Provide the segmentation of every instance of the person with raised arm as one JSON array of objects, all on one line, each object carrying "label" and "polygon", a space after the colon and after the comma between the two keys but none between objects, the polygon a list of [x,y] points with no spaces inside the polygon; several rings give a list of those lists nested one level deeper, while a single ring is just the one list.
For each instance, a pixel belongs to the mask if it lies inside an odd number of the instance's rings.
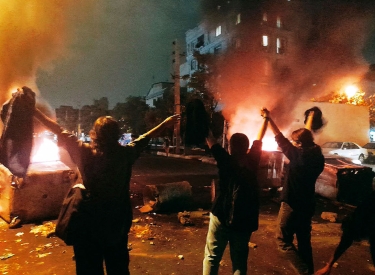
[{"label": "person with raised arm", "polygon": [[79,207],[81,228],[73,243],[76,266],[76,275],[87,275],[104,274],[104,262],[107,275],[129,274],[128,234],[132,223],[132,210],[129,191],[129,185],[131,176],[132,166],[142,151],[148,144],[150,138],[160,136],[165,128],[173,126],[180,119],[179,115],[170,116],[157,126],[125,146],[119,145],[120,129],[118,122],[113,118],[109,116],[100,117],[96,120],[90,133],[91,143],[87,144],[79,141],[77,137],[64,130],[62,127],[39,110],[35,109],[34,116],[51,131],[58,136],[58,144],[66,149],[81,173],[83,183],[89,194],[89,198]]},{"label": "person with raised arm", "polygon": [[257,180],[257,172],[262,150],[262,142],[267,126],[267,119],[264,119],[256,140],[253,143],[249,152],[249,139],[244,133],[236,133],[231,136],[229,143],[229,153],[218,144],[211,131],[206,139],[208,147],[210,148],[213,156],[216,160],[219,174],[219,185],[215,193],[215,198],[211,209],[209,226],[206,241],[203,265],[203,275],[214,275],[218,274],[221,259],[228,243],[229,243],[233,274],[238,274],[245,275],[247,272],[247,263],[249,251],[249,243],[252,233],[258,229],[259,207],[259,188]]},{"label": "person with raised arm", "polygon": [[[281,251],[292,264],[293,268],[300,274],[314,274],[314,267],[311,242],[311,220],[315,211],[315,183],[318,177],[324,168],[324,158],[320,146],[315,144],[311,130],[313,123],[314,112],[310,111],[306,121],[305,128],[301,128],[292,132],[290,141],[282,134],[266,108],[261,109],[262,116],[269,121],[269,125],[275,136],[275,139],[285,156],[289,159],[289,170],[281,192],[281,203],[277,221],[276,237],[279,251]],[[298,246],[293,245],[294,235],[296,236]]]}]

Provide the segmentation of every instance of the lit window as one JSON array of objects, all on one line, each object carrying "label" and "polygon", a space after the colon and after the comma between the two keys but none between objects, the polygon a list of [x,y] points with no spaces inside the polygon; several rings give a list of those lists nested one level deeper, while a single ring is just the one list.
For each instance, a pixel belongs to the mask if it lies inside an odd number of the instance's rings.
[{"label": "lit window", "polygon": [[263,35],[262,44],[265,48],[266,47],[268,46],[268,36],[267,35]]},{"label": "lit window", "polygon": [[267,13],[263,13],[263,21],[266,22],[267,20]]},{"label": "lit window", "polygon": [[285,52],[286,43],[285,39],[279,38],[277,38],[276,43],[276,53],[279,54],[284,54]]},{"label": "lit window", "polygon": [[218,26],[216,29],[215,35],[217,36],[221,35],[221,26]]},{"label": "lit window", "polygon": [[241,13],[237,14],[236,21],[236,25],[240,23],[241,23],[241,14],[239,14]]},{"label": "lit window", "polygon": [[276,22],[277,28],[281,28],[282,25],[280,16],[277,16],[277,21]]}]

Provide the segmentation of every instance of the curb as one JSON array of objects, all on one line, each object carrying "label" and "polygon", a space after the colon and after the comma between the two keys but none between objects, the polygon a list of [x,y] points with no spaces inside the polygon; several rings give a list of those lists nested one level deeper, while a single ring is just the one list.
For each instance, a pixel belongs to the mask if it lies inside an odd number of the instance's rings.
[{"label": "curb", "polygon": [[[202,156],[198,155],[184,155],[169,153],[168,157],[179,158],[193,160],[197,160],[202,162],[211,164],[215,165],[217,164],[215,159],[211,157]],[[167,153],[158,151],[155,155],[166,156],[166,154]]]}]

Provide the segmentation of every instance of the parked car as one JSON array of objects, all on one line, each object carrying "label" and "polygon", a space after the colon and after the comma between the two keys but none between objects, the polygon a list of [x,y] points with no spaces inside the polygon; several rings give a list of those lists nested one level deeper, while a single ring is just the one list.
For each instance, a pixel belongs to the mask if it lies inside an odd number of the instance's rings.
[{"label": "parked car", "polygon": [[326,155],[337,155],[352,159],[354,163],[355,162],[363,163],[364,161],[368,156],[368,152],[366,148],[363,148],[357,144],[353,142],[326,142],[321,146],[323,154]]}]

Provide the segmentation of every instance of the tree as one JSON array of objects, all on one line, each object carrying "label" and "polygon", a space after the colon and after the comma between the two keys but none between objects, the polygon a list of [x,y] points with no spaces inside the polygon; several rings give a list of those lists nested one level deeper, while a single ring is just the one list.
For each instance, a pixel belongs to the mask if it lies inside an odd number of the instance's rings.
[{"label": "tree", "polygon": [[[151,128],[162,122],[165,118],[174,114],[175,112],[174,90],[173,87],[170,89],[166,89],[163,94],[163,97],[158,98],[154,103],[154,108],[150,108],[145,115],[147,128]],[[185,123],[184,117],[185,119],[185,107],[188,96],[186,88],[181,88],[180,91],[181,116],[182,117],[181,122],[181,137],[185,132],[183,131]],[[172,130],[168,129],[164,135],[172,136]]]},{"label": "tree", "polygon": [[196,60],[198,64],[197,70],[190,76],[184,76],[185,79],[188,79],[188,87],[192,89],[190,96],[190,98],[199,98],[203,103],[211,119],[216,111],[220,98],[220,94],[217,89],[215,83],[218,75],[215,71],[215,65],[217,61],[217,56],[210,54],[202,54],[197,51],[193,55]]},{"label": "tree", "polygon": [[123,133],[130,132],[136,134],[141,134],[147,131],[145,119],[146,114],[150,107],[146,103],[144,97],[138,96],[128,96],[125,103],[117,103],[113,110],[113,115],[119,122],[122,129]]}]

